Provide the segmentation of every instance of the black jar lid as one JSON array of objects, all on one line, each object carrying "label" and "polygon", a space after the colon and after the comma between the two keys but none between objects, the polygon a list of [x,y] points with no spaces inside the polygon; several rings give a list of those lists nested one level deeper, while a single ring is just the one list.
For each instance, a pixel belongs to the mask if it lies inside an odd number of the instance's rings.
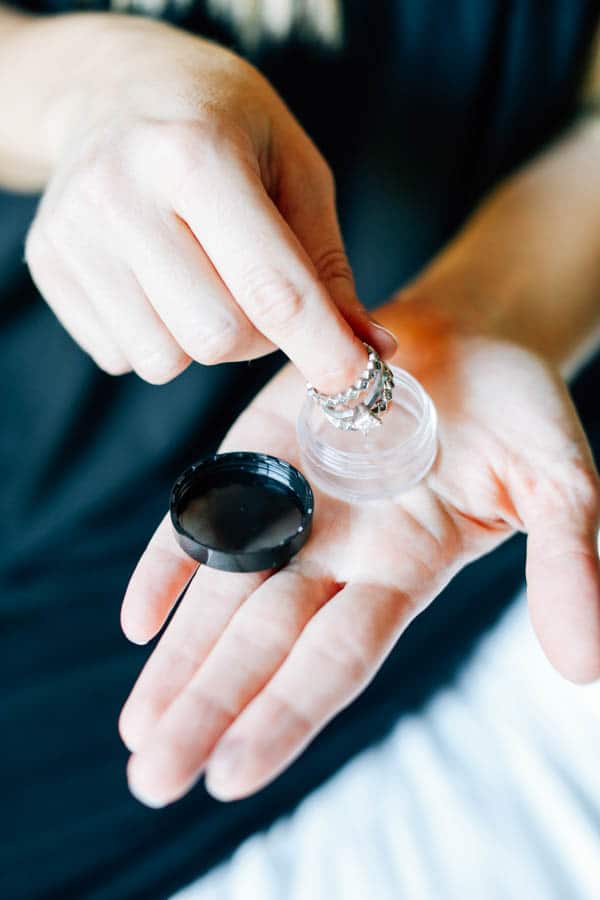
[{"label": "black jar lid", "polygon": [[186,469],[175,482],[171,493],[170,514],[177,541],[187,555],[211,567],[232,572],[260,571],[282,566],[301,549],[310,535],[314,505],[313,491],[301,472],[285,460],[256,452],[232,452],[207,456]]}]

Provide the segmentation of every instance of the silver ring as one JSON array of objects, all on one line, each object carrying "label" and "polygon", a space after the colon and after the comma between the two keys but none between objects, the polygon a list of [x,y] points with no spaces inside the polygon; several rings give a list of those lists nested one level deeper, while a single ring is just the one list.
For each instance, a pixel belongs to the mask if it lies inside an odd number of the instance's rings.
[{"label": "silver ring", "polygon": [[394,383],[392,371],[371,346],[365,343],[368,354],[367,365],[357,380],[344,391],[333,395],[321,393],[312,384],[307,384],[307,393],[321,408],[330,423],[335,427],[342,430],[367,432],[383,423],[381,417],[387,412],[392,402]]}]

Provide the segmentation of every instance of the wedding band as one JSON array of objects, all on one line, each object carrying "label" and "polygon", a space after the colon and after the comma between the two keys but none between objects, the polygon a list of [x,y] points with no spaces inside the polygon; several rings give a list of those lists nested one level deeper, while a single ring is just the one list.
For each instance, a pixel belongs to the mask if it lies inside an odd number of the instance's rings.
[{"label": "wedding band", "polygon": [[334,409],[339,406],[345,405],[357,398],[368,389],[368,387],[382,367],[382,363],[380,358],[376,351],[369,345],[365,343],[368,354],[367,366],[356,381],[344,391],[334,395],[330,395],[318,392],[311,384],[307,384],[307,391],[310,397],[317,402],[325,409]]}]

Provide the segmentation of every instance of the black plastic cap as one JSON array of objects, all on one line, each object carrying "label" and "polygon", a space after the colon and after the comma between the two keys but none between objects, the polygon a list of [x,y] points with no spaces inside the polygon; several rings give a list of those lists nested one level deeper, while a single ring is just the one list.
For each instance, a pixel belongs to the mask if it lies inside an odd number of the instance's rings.
[{"label": "black plastic cap", "polygon": [[313,492],[308,482],[299,470],[286,461],[269,455],[251,452],[233,452],[211,455],[193,464],[180,475],[173,486],[170,503],[171,520],[178,543],[188,556],[210,567],[232,572],[253,572],[282,567],[301,549],[310,535],[314,506]]}]

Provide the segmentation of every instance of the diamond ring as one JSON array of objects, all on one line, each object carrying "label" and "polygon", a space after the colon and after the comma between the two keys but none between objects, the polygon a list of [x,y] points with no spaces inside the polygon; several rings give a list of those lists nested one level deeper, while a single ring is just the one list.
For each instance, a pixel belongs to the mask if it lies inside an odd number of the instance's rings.
[{"label": "diamond ring", "polygon": [[365,343],[368,354],[367,365],[357,380],[344,391],[337,394],[326,394],[319,392],[312,384],[307,384],[307,394],[320,406],[330,423],[339,429],[366,433],[382,424],[381,416],[387,412],[392,402],[394,384],[393,373],[374,348]]}]

